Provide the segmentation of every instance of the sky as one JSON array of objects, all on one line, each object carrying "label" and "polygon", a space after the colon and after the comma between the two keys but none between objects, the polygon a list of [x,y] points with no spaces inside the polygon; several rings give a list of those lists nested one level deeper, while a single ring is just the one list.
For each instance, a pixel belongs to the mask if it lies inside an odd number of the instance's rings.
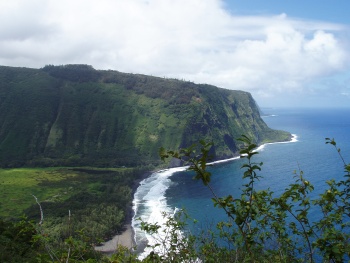
[{"label": "sky", "polygon": [[90,64],[96,69],[108,69],[131,73],[137,73],[169,78],[176,78],[194,82],[211,84],[225,89],[242,90],[250,92],[261,107],[350,107],[350,17],[347,12],[350,8],[350,1],[345,0],[186,0],[5,0],[0,0],[0,65],[22,67],[40,68],[46,65],[79,64]]}]

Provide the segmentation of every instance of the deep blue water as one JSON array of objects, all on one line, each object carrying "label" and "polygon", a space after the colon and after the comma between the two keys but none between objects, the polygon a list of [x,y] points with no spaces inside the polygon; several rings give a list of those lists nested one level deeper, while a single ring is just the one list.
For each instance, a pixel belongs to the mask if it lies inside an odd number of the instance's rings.
[{"label": "deep blue water", "polygon": [[[346,161],[350,164],[350,109],[315,110],[307,109],[273,109],[264,111],[272,116],[262,117],[269,127],[290,132],[297,135],[297,142],[265,145],[255,158],[255,162],[263,162],[262,171],[258,174],[263,177],[256,185],[257,189],[264,189],[269,188],[277,194],[284,190],[289,184],[294,182],[294,172],[302,170],[305,178],[311,182],[315,188],[313,195],[317,195],[325,189],[327,180],[332,178],[340,180],[344,174],[343,164],[336,151],[331,145],[325,143],[325,137],[335,138],[337,145],[341,148],[341,152]],[[167,203],[171,207],[185,208],[189,215],[205,225],[227,218],[224,211],[218,208],[214,208],[211,200],[212,194],[201,182],[192,179],[193,175],[186,172],[177,172],[171,178],[172,184],[166,192]],[[240,167],[246,160],[239,159],[225,163],[217,164],[210,168],[212,175],[211,186],[219,197],[229,195],[238,196],[240,188],[243,182],[242,177],[243,171]]]},{"label": "deep blue water", "polygon": [[[270,109],[263,112],[270,115],[263,118],[270,128],[288,131],[298,137],[296,142],[277,144],[269,144],[264,146],[255,157],[255,162],[263,162],[262,171],[258,174],[263,177],[256,185],[257,189],[264,189],[269,188],[274,191],[276,195],[285,189],[290,183],[294,182],[294,171],[303,170],[305,179],[311,182],[315,188],[313,195],[317,195],[325,189],[326,181],[333,178],[339,180],[343,178],[344,174],[343,164],[336,150],[330,145],[325,143],[325,137],[334,138],[341,149],[341,152],[347,163],[350,163],[350,109]],[[192,180],[193,174],[186,172],[176,172],[169,170],[167,171],[153,174],[150,178],[146,179],[135,194],[134,207],[136,213],[135,218],[140,217],[149,222],[162,222],[160,211],[172,212],[176,208],[184,208],[191,217],[199,221],[198,227],[204,227],[227,218],[222,209],[213,207],[211,192],[199,181]],[[218,196],[232,195],[237,196],[240,192],[239,190],[243,182],[242,178],[243,170],[240,168],[245,159],[238,159],[233,161],[217,164],[210,168],[212,175],[211,185]],[[139,230],[139,225],[134,219],[133,224],[136,235],[136,241],[140,242],[143,237]],[[313,215],[317,219],[317,211]]]}]

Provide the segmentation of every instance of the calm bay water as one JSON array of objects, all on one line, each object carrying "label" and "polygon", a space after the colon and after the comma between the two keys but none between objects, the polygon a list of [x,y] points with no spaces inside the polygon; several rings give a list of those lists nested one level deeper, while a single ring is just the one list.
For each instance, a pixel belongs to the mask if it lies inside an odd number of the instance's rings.
[{"label": "calm bay water", "polygon": [[[262,171],[258,174],[264,177],[255,185],[259,189],[269,188],[277,194],[284,190],[293,181],[294,171],[303,170],[305,178],[311,182],[315,188],[313,195],[319,194],[325,187],[326,181],[333,178],[340,180],[344,174],[343,164],[336,151],[331,145],[325,145],[325,137],[334,138],[341,149],[341,153],[348,164],[350,161],[350,109],[270,109],[263,112],[270,115],[263,118],[270,128],[289,131],[297,136],[296,142],[269,144],[259,149],[259,153],[255,158],[255,162],[263,162]],[[149,222],[164,222],[160,211],[172,212],[177,208],[185,208],[189,215],[200,222],[199,226],[207,226],[226,218],[224,211],[218,208],[214,208],[211,199],[213,194],[200,182],[192,179],[193,175],[181,168],[156,173],[144,181],[135,194],[134,204],[135,214],[133,222],[137,243],[148,239],[152,244],[151,237],[146,237],[140,230],[140,223],[134,219],[140,217]],[[239,190],[243,182],[242,177],[243,172],[240,168],[244,160],[238,159],[222,163],[216,164],[210,168],[212,175],[211,185],[218,196],[232,195],[237,196],[240,192]]]}]

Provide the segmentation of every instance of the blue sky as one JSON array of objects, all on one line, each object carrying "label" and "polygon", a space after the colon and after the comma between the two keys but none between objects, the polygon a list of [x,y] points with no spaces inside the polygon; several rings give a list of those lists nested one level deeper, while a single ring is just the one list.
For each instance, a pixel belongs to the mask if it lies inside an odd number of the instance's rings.
[{"label": "blue sky", "polygon": [[244,1],[240,0],[227,0],[223,2],[231,12],[242,15],[260,15],[258,14],[271,15],[285,13],[292,17],[302,18],[312,20],[326,21],[331,22],[349,24],[350,20],[349,14],[350,6],[350,1],[344,0],[309,0],[305,1],[297,0],[246,0]]},{"label": "blue sky", "polygon": [[239,1],[219,0],[30,0],[0,0],[0,65],[40,68],[48,64],[69,64],[78,63],[89,64],[98,69],[107,69],[165,77],[183,79],[200,83],[206,83],[229,89],[238,89],[250,92],[261,107],[350,107],[350,19],[347,13],[350,8],[350,1],[300,0],[243,0]]}]

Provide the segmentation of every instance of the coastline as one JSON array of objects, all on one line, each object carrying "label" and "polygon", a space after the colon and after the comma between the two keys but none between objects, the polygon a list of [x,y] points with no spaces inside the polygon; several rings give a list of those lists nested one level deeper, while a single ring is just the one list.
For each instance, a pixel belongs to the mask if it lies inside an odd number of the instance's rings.
[{"label": "coastline", "polygon": [[[134,214],[133,206],[130,206],[126,220],[125,230],[121,233],[116,235],[112,239],[105,242],[100,246],[95,247],[95,250],[109,255],[113,254],[116,250],[117,246],[121,245],[138,254],[142,253],[146,247],[147,243],[136,244],[135,237],[135,232],[132,226],[132,221]],[[133,196],[143,180],[147,178],[154,173],[158,171],[150,171],[143,174],[134,184],[132,188]],[[258,146],[257,150],[261,150],[265,145],[279,143],[292,143],[297,141],[297,135],[293,133],[291,139],[288,141],[270,143],[266,143]],[[238,156],[232,157],[227,159],[219,160],[209,163],[210,164],[214,165],[218,163],[227,162],[235,160],[241,158]]]},{"label": "coastline", "polygon": [[[143,251],[147,244],[136,244],[135,239],[135,234],[134,230],[132,226],[132,221],[134,214],[133,205],[130,205],[128,209],[125,221],[124,229],[120,233],[113,235],[112,239],[102,242],[101,245],[93,247],[95,250],[104,254],[108,255],[112,255],[116,250],[119,245],[125,247],[131,251],[133,251],[138,254]],[[135,180],[132,186],[132,195],[134,198],[134,195],[141,182],[156,171],[148,171],[143,173],[137,180]]]}]

